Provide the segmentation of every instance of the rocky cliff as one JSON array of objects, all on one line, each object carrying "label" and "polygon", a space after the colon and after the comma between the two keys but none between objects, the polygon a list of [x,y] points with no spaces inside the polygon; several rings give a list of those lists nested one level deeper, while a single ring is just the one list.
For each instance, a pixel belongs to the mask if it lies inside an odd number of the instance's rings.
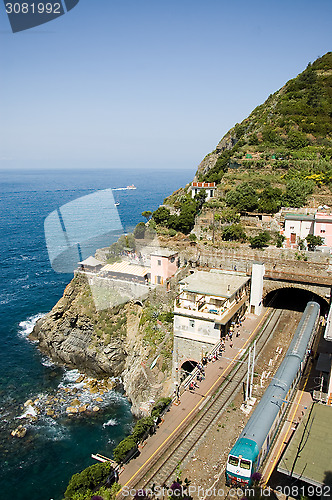
[{"label": "rocky cliff", "polygon": [[[97,378],[117,377],[122,383],[125,391],[132,404],[132,412],[137,415],[141,414],[140,407],[146,402],[168,394],[170,389],[171,349],[172,344],[171,323],[160,321],[158,317],[166,317],[169,300],[162,296],[158,298],[156,292],[151,292],[151,297],[146,300],[144,304],[131,302],[110,309],[96,310],[89,284],[85,274],[77,273],[65,290],[62,298],[45,317],[38,321],[31,335],[32,340],[38,340],[40,350],[45,353],[54,361],[72,368],[76,368],[82,372]],[[157,361],[151,370],[151,363],[158,357]]]}]

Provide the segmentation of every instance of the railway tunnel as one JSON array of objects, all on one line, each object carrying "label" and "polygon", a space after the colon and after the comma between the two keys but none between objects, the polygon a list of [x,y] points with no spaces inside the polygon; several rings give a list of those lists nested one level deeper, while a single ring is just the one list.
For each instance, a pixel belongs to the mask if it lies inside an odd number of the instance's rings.
[{"label": "railway tunnel", "polygon": [[264,306],[270,306],[275,309],[284,309],[294,313],[294,317],[303,312],[308,302],[313,300],[320,305],[320,311],[321,321],[313,344],[310,370],[306,382],[303,378],[299,386],[302,390],[306,385],[306,391],[313,395],[318,392],[324,394],[328,392],[328,383],[330,376],[330,369],[332,353],[332,342],[327,342],[324,338],[325,322],[330,306],[330,299],[328,292],[324,289],[316,293],[311,289],[298,288],[295,284],[293,286],[283,287],[271,291],[266,294],[264,298]]},{"label": "railway tunnel", "polygon": [[267,290],[263,296],[263,303],[265,307],[270,306],[277,309],[283,309],[292,310],[300,312],[303,312],[308,302],[312,300],[320,304],[322,316],[326,314],[329,308],[329,304],[330,300],[329,296],[324,296],[328,292],[320,293],[316,293],[312,290],[299,287],[295,285],[285,287],[282,285],[269,291]]},{"label": "railway tunnel", "polygon": [[195,368],[197,366],[198,362],[192,359],[188,360],[186,360],[186,361],[182,363],[180,370],[180,381],[181,381],[187,377]]},{"label": "railway tunnel", "polygon": [[319,285],[307,283],[301,283],[279,280],[264,279],[263,297],[263,303],[265,307],[270,303],[273,298],[272,307],[283,308],[303,312],[308,301],[313,300],[319,303],[322,313],[325,314],[330,304],[331,290],[331,286],[325,285]]}]

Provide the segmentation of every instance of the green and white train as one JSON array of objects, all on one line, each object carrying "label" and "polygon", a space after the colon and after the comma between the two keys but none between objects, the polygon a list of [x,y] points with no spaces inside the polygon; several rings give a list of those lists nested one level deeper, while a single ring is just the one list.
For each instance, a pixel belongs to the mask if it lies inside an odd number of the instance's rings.
[{"label": "green and white train", "polygon": [[252,482],[252,476],[262,464],[269,450],[283,417],[285,411],[300,378],[310,351],[319,320],[320,312],[320,307],[318,303],[310,301],[306,307],[284,359],[248,422],[229,454],[226,466],[226,484],[231,485],[250,486]]}]

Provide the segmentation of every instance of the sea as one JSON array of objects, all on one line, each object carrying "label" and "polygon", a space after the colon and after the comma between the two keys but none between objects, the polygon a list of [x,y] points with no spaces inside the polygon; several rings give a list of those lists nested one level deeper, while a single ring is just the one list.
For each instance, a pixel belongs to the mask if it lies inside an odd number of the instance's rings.
[{"label": "sea", "polygon": [[[38,344],[27,338],[38,319],[48,312],[61,297],[66,286],[73,277],[70,273],[57,273],[51,267],[44,234],[44,221],[49,214],[67,203],[97,191],[112,188],[124,232],[130,232],[138,222],[146,220],[140,214],[145,210],[155,210],[170,193],[192,181],[194,170],[102,169],[0,170],[0,225],[1,243],[0,276],[1,280],[0,295],[0,483],[1,497],[16,500],[61,500],[71,475],[95,463],[90,454],[97,453],[111,457],[113,448],[131,431],[133,420],[129,402],[121,391],[110,390],[102,399],[99,412],[71,416],[61,413],[59,417],[42,414],[37,416],[36,421],[26,425],[28,434],[23,438],[12,437],[11,433],[21,422],[28,408],[23,404],[29,399],[43,401],[67,391],[82,391],[82,385],[77,382],[80,372],[55,364],[38,350]],[[88,405],[90,394],[87,390],[83,396]],[[133,184],[136,190],[121,189]]]}]

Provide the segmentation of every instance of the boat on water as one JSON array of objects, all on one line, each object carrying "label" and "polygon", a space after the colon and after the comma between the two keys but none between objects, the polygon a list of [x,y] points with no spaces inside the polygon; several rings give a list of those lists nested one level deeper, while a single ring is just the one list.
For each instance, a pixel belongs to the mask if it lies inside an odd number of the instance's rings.
[{"label": "boat on water", "polygon": [[114,206],[119,206],[120,204],[120,202],[118,201],[114,203]]},{"label": "boat on water", "polygon": [[131,190],[136,189],[136,185],[135,187],[132,183],[132,185],[128,185],[127,187],[128,191],[130,189]]}]

